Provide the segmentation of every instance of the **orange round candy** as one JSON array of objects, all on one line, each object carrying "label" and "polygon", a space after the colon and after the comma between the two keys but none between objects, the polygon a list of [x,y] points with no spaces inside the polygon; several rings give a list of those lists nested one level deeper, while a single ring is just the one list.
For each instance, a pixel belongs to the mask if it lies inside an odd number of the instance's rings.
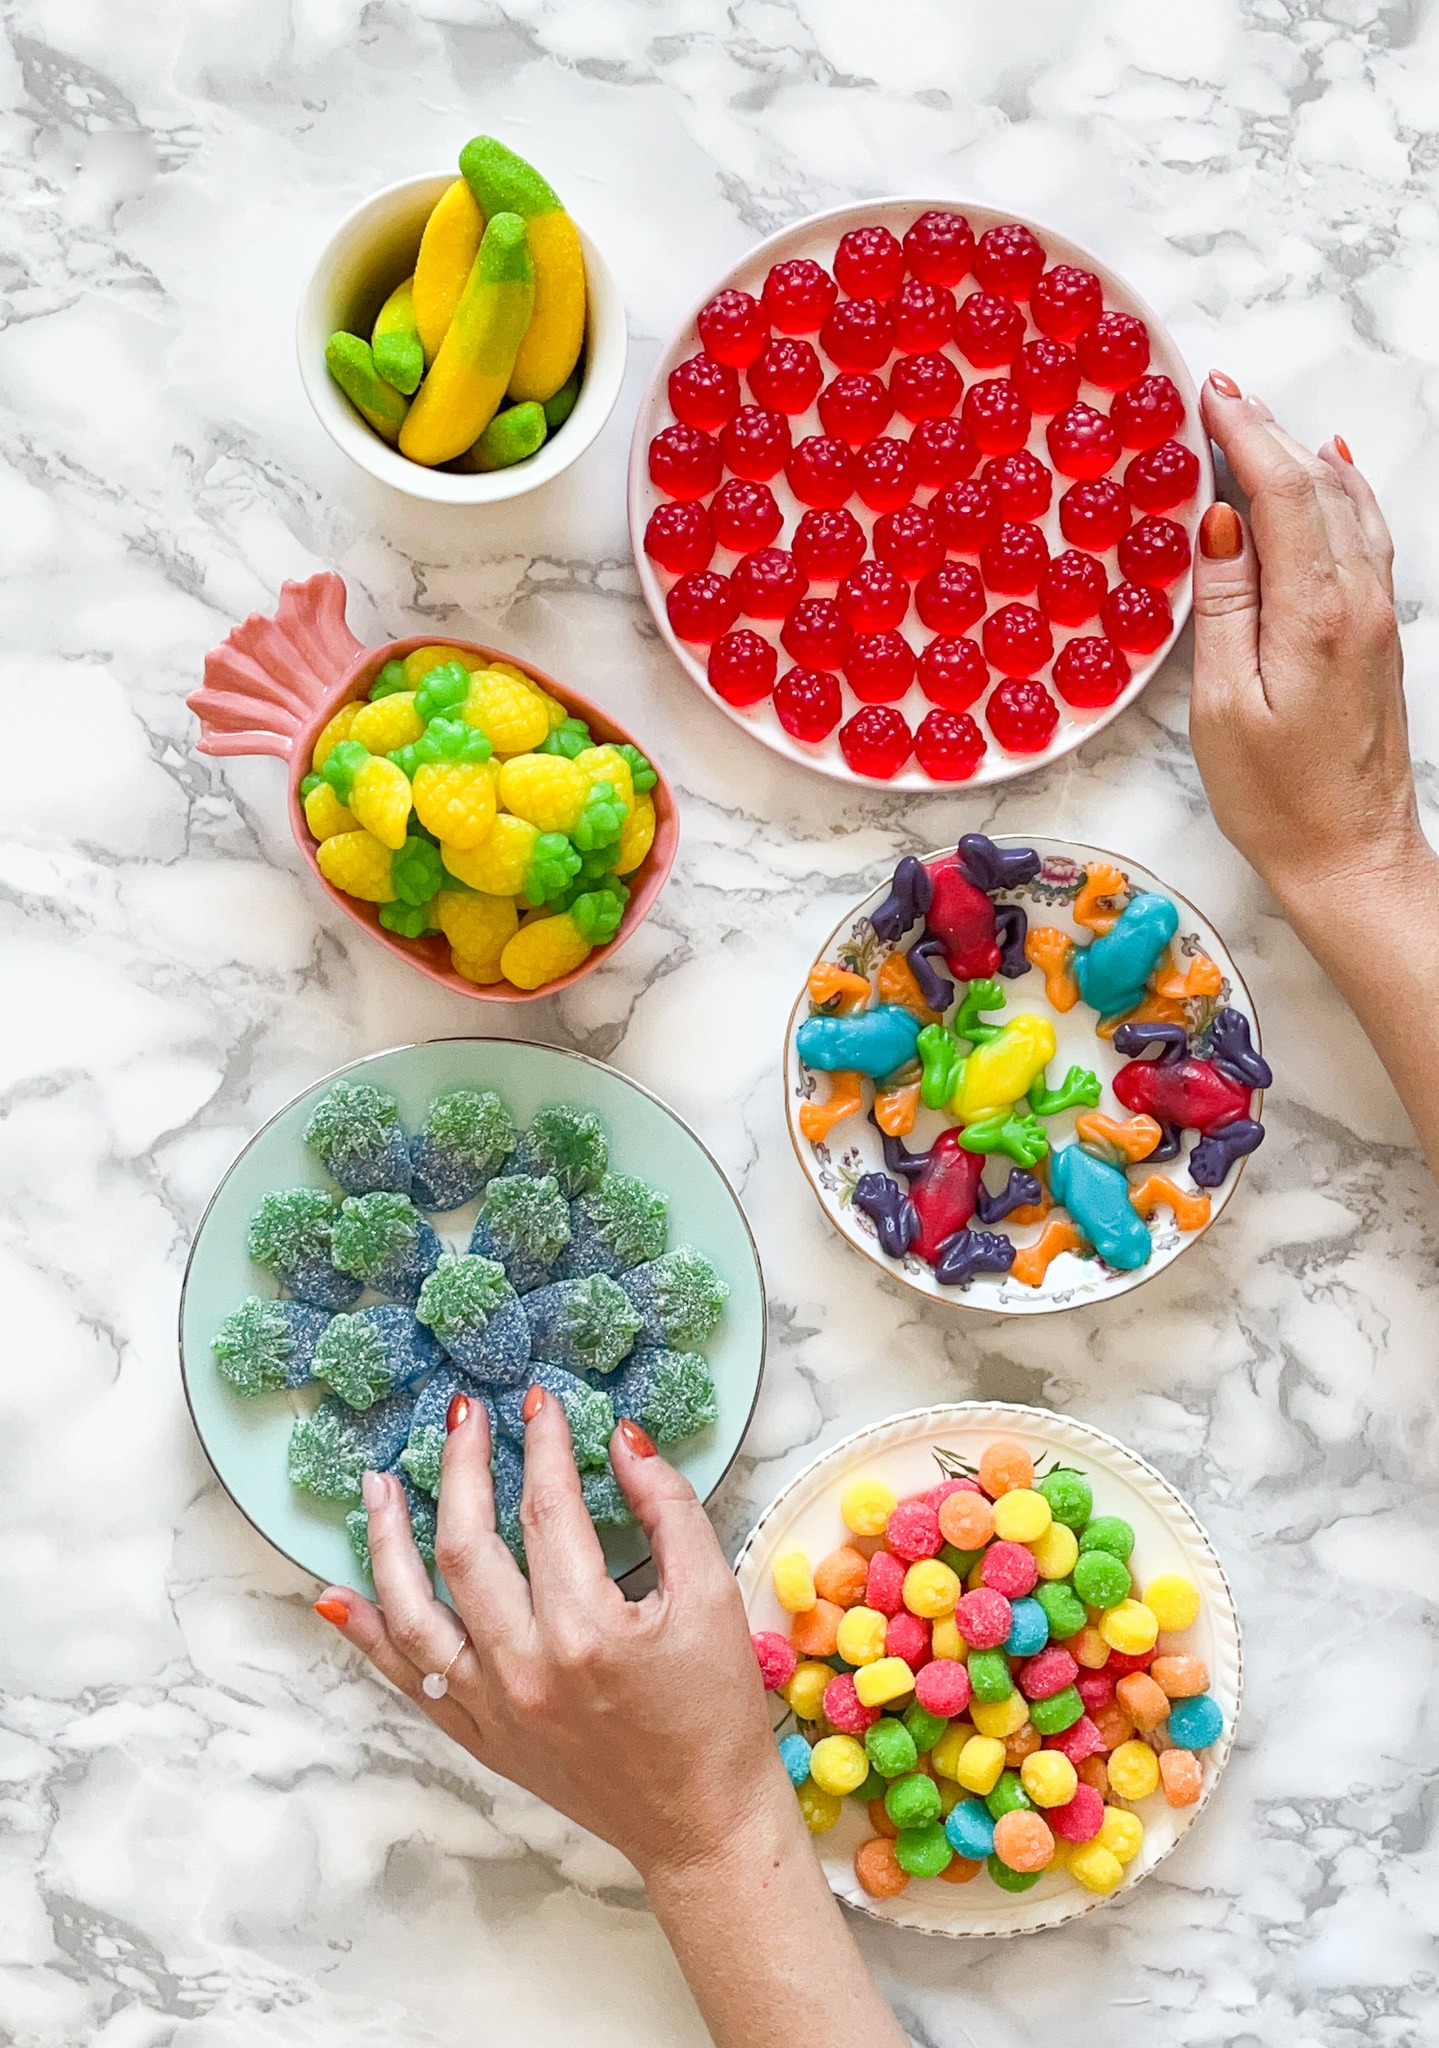
[{"label": "orange round candy", "polygon": [[867,1812],[870,1824],[878,1834],[891,1840],[897,1838],[898,1830],[897,1826],[889,1817],[884,1798],[880,1797],[867,1802]]},{"label": "orange round candy", "polygon": [[1168,1697],[1148,1673],[1137,1672],[1120,1679],[1116,1687],[1116,1698],[1141,1734],[1149,1734],[1167,1718],[1170,1705]]},{"label": "orange round candy", "polygon": [[899,1864],[893,1840],[885,1837],[875,1837],[862,1844],[855,1853],[854,1867],[857,1880],[865,1893],[874,1898],[892,1898],[903,1892],[910,1882],[910,1875]]},{"label": "orange round candy", "polygon": [[1176,1748],[1161,1753],[1158,1760],[1161,1782],[1167,1804],[1174,1809],[1193,1804],[1199,1799],[1203,1784],[1203,1767],[1195,1752]]},{"label": "orange round candy", "polygon": [[868,1559],[846,1544],[831,1552],[814,1568],[813,1579],[816,1592],[821,1598],[845,1609],[862,1604],[867,1587]]},{"label": "orange round candy", "polygon": [[1099,1793],[1102,1799],[1108,1800],[1110,1790],[1107,1763],[1103,1755],[1094,1755],[1084,1759],[1077,1767],[1079,1780]]},{"label": "orange round candy", "polygon": [[1155,1658],[1149,1668],[1149,1674],[1169,1699],[1192,1697],[1208,1690],[1209,1676],[1206,1665],[1200,1658],[1187,1654],[1170,1654]]},{"label": "orange round candy", "polygon": [[1005,1865],[1018,1872],[1035,1872],[1045,1868],[1054,1856],[1054,1838],[1050,1829],[1037,1812],[1021,1809],[1004,1814],[994,1827],[994,1852]]},{"label": "orange round candy", "polygon": [[956,1854],[940,1875],[943,1881],[958,1884],[966,1883],[976,1876],[984,1866],[982,1862],[972,1861]]},{"label": "orange round candy", "polygon": [[941,1534],[946,1542],[961,1550],[970,1551],[981,1549],[993,1534],[994,1522],[992,1505],[985,1496],[965,1490],[950,1495],[941,1503],[938,1513]]},{"label": "orange round candy", "polygon": [[1037,1751],[1041,1746],[1041,1737],[1030,1721],[1026,1719],[1017,1730],[1005,1739],[1006,1765],[1017,1770],[1027,1756]]},{"label": "orange round candy", "polygon": [[987,1447],[981,1456],[978,1469],[979,1484],[993,1499],[1009,1491],[1033,1488],[1034,1468],[1032,1457],[1022,1444],[1012,1439],[999,1439]]},{"label": "orange round candy", "polygon": [[1090,1717],[1104,1742],[1106,1751],[1112,1751],[1134,1735],[1135,1730],[1133,1720],[1116,1699],[1096,1709]]},{"label": "orange round candy", "polygon": [[839,1625],[845,1610],[828,1599],[818,1598],[813,1608],[793,1617],[789,1638],[793,1647],[805,1658],[827,1658],[836,1654]]}]

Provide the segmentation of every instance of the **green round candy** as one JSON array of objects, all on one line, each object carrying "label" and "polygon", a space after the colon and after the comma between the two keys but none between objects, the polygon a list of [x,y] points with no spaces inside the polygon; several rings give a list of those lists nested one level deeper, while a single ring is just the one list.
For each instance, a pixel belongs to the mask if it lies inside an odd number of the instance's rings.
[{"label": "green round candy", "polygon": [[1076,1687],[1072,1684],[1048,1698],[1030,1702],[1029,1715],[1032,1726],[1042,1736],[1060,1733],[1078,1721],[1084,1713],[1083,1701]]},{"label": "green round candy", "polygon": [[1024,1789],[1018,1773],[1012,1770],[1005,1770],[984,1801],[992,1818],[997,1821],[1008,1812],[1031,1809],[1033,1803]]},{"label": "green round candy", "polygon": [[1116,1556],[1106,1549],[1094,1549],[1081,1554],[1072,1573],[1072,1581],[1076,1594],[1089,1606],[1105,1609],[1113,1608],[1128,1597],[1131,1589],[1131,1577],[1127,1566]]},{"label": "green round candy", "polygon": [[864,1745],[874,1771],[884,1780],[896,1779],[914,1771],[917,1757],[916,1744],[902,1720],[887,1716],[873,1724],[865,1733]]},{"label": "green round candy", "polygon": [[1093,1501],[1092,1489],[1084,1474],[1067,1468],[1058,1468],[1036,1483],[1036,1489],[1049,1503],[1054,1520],[1075,1531],[1082,1529],[1091,1516]]},{"label": "green round candy", "polygon": [[1087,1619],[1086,1608],[1067,1581],[1043,1581],[1036,1587],[1032,1596],[1043,1609],[1048,1620],[1051,1640],[1062,1641],[1072,1636],[1085,1626]]},{"label": "green round candy", "polygon": [[1003,1651],[996,1649],[970,1651],[967,1664],[974,1698],[983,1703],[999,1703],[1009,1698],[1013,1690],[1013,1681],[1007,1657]]},{"label": "green round candy", "polygon": [[915,1772],[898,1778],[891,1782],[885,1796],[885,1807],[889,1818],[898,1829],[919,1828],[938,1819],[941,1811],[941,1802],[938,1788],[934,1781],[924,1773]]},{"label": "green round candy", "polygon": [[1021,1893],[1027,1891],[1037,1884],[1043,1872],[1018,1872],[1005,1865],[997,1854],[992,1853],[987,1860],[988,1873],[996,1885],[1009,1893]]},{"label": "green round candy", "polygon": [[1096,1550],[1108,1552],[1123,1562],[1127,1561],[1133,1551],[1136,1539],[1133,1527],[1122,1518],[1114,1516],[1101,1516],[1090,1520],[1079,1534],[1079,1546],[1081,1553]]},{"label": "green round candy", "polygon": [[912,1876],[922,1878],[938,1877],[946,1870],[954,1855],[941,1824],[935,1819],[925,1824],[900,1829],[895,1844],[896,1859],[902,1868]]},{"label": "green round candy", "polygon": [[860,1802],[867,1803],[877,1798],[882,1798],[887,1790],[887,1780],[872,1766],[865,1780],[850,1796]]},{"label": "green round candy", "polygon": [[914,1743],[917,1753],[928,1753],[948,1725],[948,1719],[930,1713],[916,1701],[903,1713],[903,1724]]},{"label": "green round candy", "polygon": [[943,1544],[938,1554],[939,1560],[950,1567],[962,1581],[967,1579],[974,1566],[984,1554],[982,1550],[963,1550],[949,1544]]}]

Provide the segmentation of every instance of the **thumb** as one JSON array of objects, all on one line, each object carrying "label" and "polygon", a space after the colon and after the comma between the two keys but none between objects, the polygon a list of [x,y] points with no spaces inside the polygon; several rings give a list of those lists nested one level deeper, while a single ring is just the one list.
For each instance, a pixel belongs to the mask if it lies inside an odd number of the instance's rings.
[{"label": "thumb", "polygon": [[1207,509],[1201,522],[1194,571],[1195,648],[1191,724],[1217,717],[1239,697],[1261,688],[1259,661],[1260,588],[1258,559],[1246,523],[1232,506],[1219,501]]}]

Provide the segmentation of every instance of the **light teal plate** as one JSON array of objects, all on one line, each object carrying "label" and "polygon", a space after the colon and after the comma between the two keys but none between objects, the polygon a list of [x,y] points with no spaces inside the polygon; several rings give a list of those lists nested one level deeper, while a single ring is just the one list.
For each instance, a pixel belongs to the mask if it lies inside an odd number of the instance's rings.
[{"label": "light teal plate", "polygon": [[[547,1102],[570,1101],[597,1112],[607,1128],[613,1165],[650,1182],[670,1197],[670,1245],[690,1242],[710,1258],[732,1290],[719,1328],[705,1348],[717,1383],[719,1414],[715,1425],[678,1448],[675,1461],[704,1500],[716,1489],[739,1449],[758,1395],[765,1346],[765,1297],[757,1249],[736,1194],[698,1137],[656,1097],[617,1071],[568,1050],[509,1039],[477,1037],[439,1040],[380,1052],[323,1077],[257,1131],[221,1181],[200,1223],[189,1257],[180,1305],[180,1352],[186,1395],[201,1442],[221,1483],[244,1516],[285,1556],[327,1583],[354,1585],[359,1572],[339,1512],[290,1487],[286,1472],[287,1443],[294,1416],[315,1404],[306,1392],[245,1400],[233,1394],[214,1369],[210,1343],[225,1315],[249,1294],[274,1294],[273,1282],[252,1265],[244,1248],[247,1221],[265,1192],[297,1185],[331,1186],[301,1137],[314,1102],[338,1077],[358,1075],[396,1095],[407,1129],[417,1127],[434,1096],[459,1083],[493,1087],[522,1127]],[[611,1574],[620,1579],[645,1561],[649,1550],[637,1528],[603,1533]],[[464,1243],[474,1213],[473,1206],[434,1219],[443,1240]]]}]

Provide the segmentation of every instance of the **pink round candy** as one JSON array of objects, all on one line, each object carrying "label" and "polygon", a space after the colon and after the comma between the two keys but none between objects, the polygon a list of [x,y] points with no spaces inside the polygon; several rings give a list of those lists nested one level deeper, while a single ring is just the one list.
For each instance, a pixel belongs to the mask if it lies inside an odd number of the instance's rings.
[{"label": "pink round candy", "polygon": [[979,1650],[997,1648],[1007,1641],[1013,1625],[1010,1602],[992,1588],[982,1587],[966,1593],[957,1604],[955,1618],[959,1632],[970,1648]]},{"label": "pink round candy", "polygon": [[823,1697],[823,1711],[825,1719],[836,1732],[859,1737],[880,1718],[880,1708],[865,1706],[858,1697],[853,1677],[850,1673],[837,1674],[826,1687]]},{"label": "pink round candy", "polygon": [[889,1548],[898,1558],[911,1562],[936,1556],[943,1543],[936,1510],[923,1499],[912,1499],[900,1503],[890,1516],[886,1526],[885,1539]]},{"label": "pink round candy", "polygon": [[1075,1681],[1076,1687],[1086,1711],[1091,1714],[1113,1702],[1115,1679],[1107,1670],[1082,1670]]},{"label": "pink round candy", "polygon": [[946,1658],[934,1658],[917,1673],[915,1687],[916,1700],[928,1713],[947,1718],[958,1716],[968,1707],[971,1696],[971,1683],[966,1666],[958,1660]]},{"label": "pink round candy", "polygon": [[1059,1645],[1052,1644],[1028,1660],[1019,1673],[1019,1687],[1028,1699],[1050,1698],[1076,1682],[1079,1667],[1070,1652]]},{"label": "pink round candy", "polygon": [[922,1497],[937,1513],[944,1500],[960,1491],[977,1492],[981,1490],[976,1481],[964,1477],[946,1478]]},{"label": "pink round candy", "polygon": [[1067,1757],[1076,1767],[1090,1756],[1106,1754],[1109,1746],[1093,1721],[1085,1714],[1067,1729],[1057,1734],[1044,1738],[1044,1747],[1055,1749]]},{"label": "pink round candy", "polygon": [[1103,1823],[1104,1800],[1093,1786],[1081,1783],[1070,1801],[1060,1807],[1047,1809],[1044,1817],[1055,1836],[1076,1844],[1091,1840],[1098,1834]]},{"label": "pink round candy", "polygon": [[984,1554],[981,1566],[981,1575],[984,1584],[1012,1600],[1029,1594],[1037,1581],[1038,1569],[1034,1556],[1022,1545],[1004,1540],[991,1542]]},{"label": "pink round candy", "polygon": [[798,1654],[785,1637],[773,1631],[761,1631],[752,1634],[752,1642],[766,1690],[776,1690],[789,1683],[798,1666]]},{"label": "pink round candy", "polygon": [[879,1551],[870,1559],[864,1603],[871,1610],[890,1617],[897,1615],[903,1607],[903,1588],[905,1568],[899,1559],[886,1551]]},{"label": "pink round candy", "polygon": [[930,1623],[903,1609],[889,1620],[885,1640],[885,1657],[899,1657],[917,1673],[930,1659]]}]

